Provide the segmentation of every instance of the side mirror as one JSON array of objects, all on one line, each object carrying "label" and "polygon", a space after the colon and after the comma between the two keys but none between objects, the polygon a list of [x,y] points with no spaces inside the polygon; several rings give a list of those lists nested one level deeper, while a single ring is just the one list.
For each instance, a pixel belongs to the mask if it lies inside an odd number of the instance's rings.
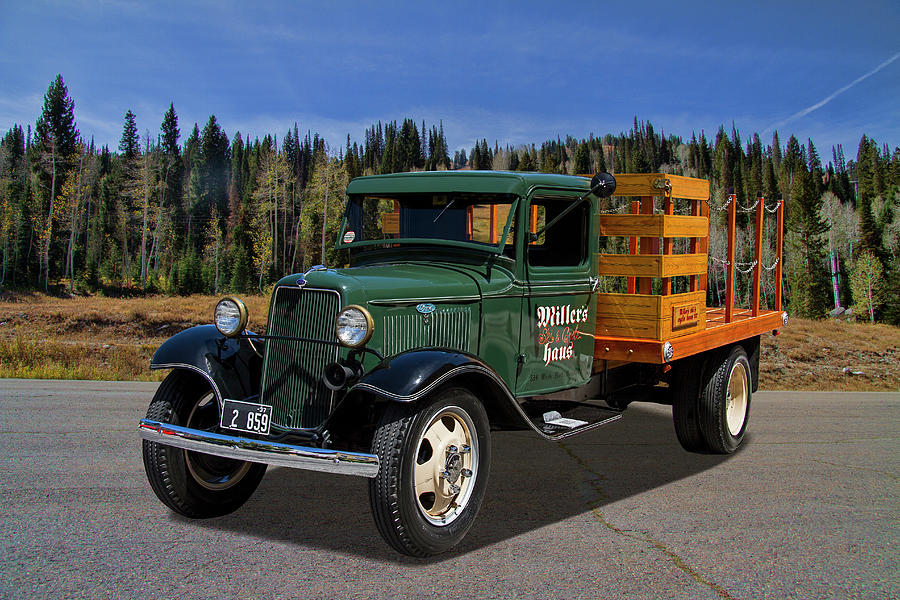
[{"label": "side mirror", "polygon": [[590,185],[590,193],[600,198],[610,197],[615,192],[616,186],[616,182],[615,178],[612,174],[605,172],[600,172],[593,176]]}]

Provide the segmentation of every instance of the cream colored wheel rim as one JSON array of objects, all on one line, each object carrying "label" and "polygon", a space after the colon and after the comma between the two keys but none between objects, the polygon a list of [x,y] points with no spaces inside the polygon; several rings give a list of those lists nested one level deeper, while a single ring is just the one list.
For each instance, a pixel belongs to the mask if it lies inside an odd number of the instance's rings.
[{"label": "cream colored wheel rim", "polygon": [[738,436],[743,428],[745,422],[749,399],[748,378],[746,369],[743,363],[738,361],[732,367],[728,383],[726,403],[726,423],[732,436]]},{"label": "cream colored wheel rim", "polygon": [[431,523],[438,526],[448,525],[460,515],[471,497],[477,475],[478,447],[474,424],[468,414],[460,407],[452,406],[442,409],[431,419],[416,443],[413,458],[413,481],[415,500],[421,514]]},{"label": "cream colored wheel rim", "polygon": [[[209,490],[218,491],[228,489],[241,481],[250,468],[249,462],[212,456],[185,450],[185,460],[187,468],[196,483]],[[188,417],[186,427],[198,429],[207,429],[215,426],[218,422],[218,407],[215,397],[211,392],[199,399],[192,409]]]}]

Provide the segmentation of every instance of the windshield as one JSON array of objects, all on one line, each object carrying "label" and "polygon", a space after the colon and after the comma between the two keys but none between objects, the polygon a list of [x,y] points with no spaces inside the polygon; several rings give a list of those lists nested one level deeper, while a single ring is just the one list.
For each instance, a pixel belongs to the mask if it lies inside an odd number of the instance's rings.
[{"label": "windshield", "polygon": [[374,246],[384,247],[402,242],[433,243],[458,245],[465,244],[501,252],[504,245],[512,245],[516,196],[503,194],[480,194],[466,193],[426,194],[401,194],[389,196],[350,196],[346,219],[339,240],[339,247]]}]

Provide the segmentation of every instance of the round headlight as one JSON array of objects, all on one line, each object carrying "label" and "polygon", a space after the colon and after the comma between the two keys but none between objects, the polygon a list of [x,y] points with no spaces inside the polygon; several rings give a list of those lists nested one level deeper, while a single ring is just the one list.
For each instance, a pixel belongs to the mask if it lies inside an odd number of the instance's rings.
[{"label": "round headlight", "polygon": [[214,320],[217,330],[227,337],[232,337],[241,333],[246,327],[248,320],[248,311],[246,305],[239,299],[235,297],[225,297],[218,302],[215,308],[214,315]]},{"label": "round headlight", "polygon": [[356,305],[351,305],[342,309],[338,314],[335,324],[335,332],[337,337],[341,344],[354,348],[364,345],[370,338],[372,334],[374,326],[373,320],[369,312],[363,307]]}]

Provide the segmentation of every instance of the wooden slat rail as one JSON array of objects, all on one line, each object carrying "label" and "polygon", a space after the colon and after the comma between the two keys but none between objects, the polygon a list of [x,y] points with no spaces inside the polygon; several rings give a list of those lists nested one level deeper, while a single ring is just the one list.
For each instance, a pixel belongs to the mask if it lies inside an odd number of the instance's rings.
[{"label": "wooden slat rail", "polygon": [[661,173],[653,173],[651,174],[616,174],[616,187],[615,196],[632,196],[636,197],[651,196],[665,196],[666,190],[670,191],[671,197],[692,200],[709,200],[709,185],[706,180]]},{"label": "wooden slat rail", "polygon": [[636,255],[614,254],[600,254],[599,259],[599,274],[613,276],[628,276],[668,278],[676,276],[699,275],[707,272],[707,260],[706,254],[688,254],[676,255],[656,254]]},{"label": "wooden slat rail", "polygon": [[605,214],[600,216],[600,235],[609,236],[664,237],[707,237],[710,220],[705,216],[650,214],[633,215],[629,214]]}]

